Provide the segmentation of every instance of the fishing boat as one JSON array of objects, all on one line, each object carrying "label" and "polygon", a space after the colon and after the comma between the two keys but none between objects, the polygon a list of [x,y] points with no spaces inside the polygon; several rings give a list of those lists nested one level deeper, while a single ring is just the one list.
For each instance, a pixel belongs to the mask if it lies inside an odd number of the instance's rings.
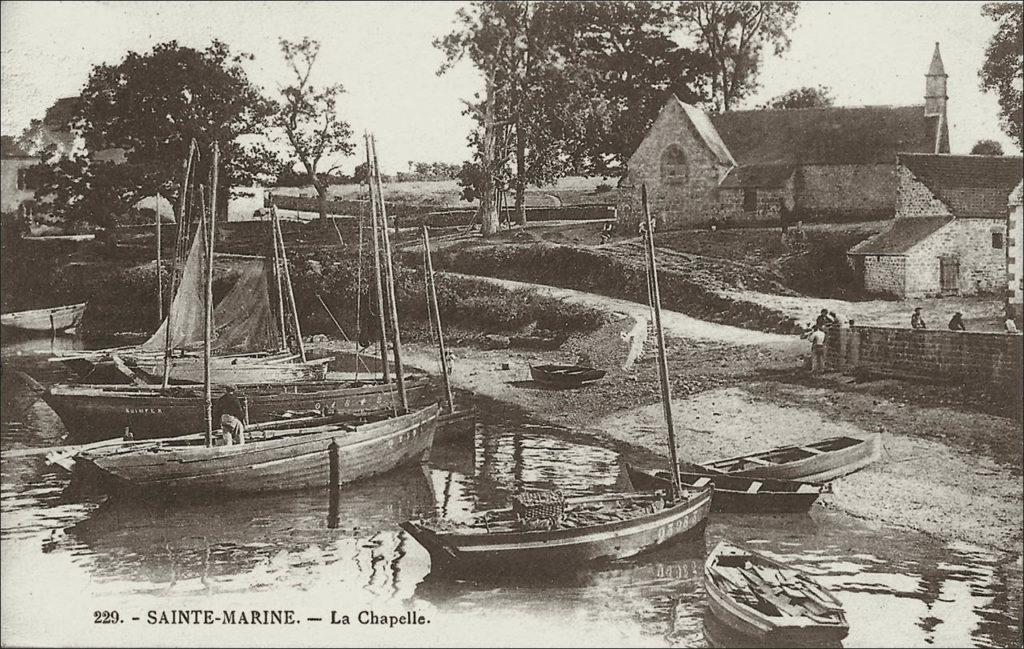
[{"label": "fishing boat", "polygon": [[584,366],[572,365],[544,364],[530,367],[531,377],[535,382],[547,385],[566,388],[577,387],[598,381],[606,375],[606,371]]},{"label": "fishing boat", "polygon": [[705,584],[710,610],[715,617],[731,630],[777,646],[819,646],[838,642],[848,635],[849,628],[842,605],[837,598],[808,574],[753,551],[742,549],[723,540],[712,550],[705,561]]},{"label": "fishing boat", "polygon": [[472,442],[476,429],[478,414],[476,407],[468,404],[457,404],[451,411],[443,407],[438,416],[437,430],[435,434],[435,444],[441,444]]},{"label": "fishing boat", "polygon": [[[74,442],[86,442],[122,436],[128,429],[137,440],[184,435],[202,428],[205,416],[203,386],[150,386],[78,384],[56,384],[42,392],[42,399],[57,413]],[[251,423],[265,422],[289,412],[322,411],[355,414],[398,409],[398,399],[395,382],[385,383],[374,381],[324,381],[236,385],[236,391],[243,398]],[[425,378],[409,376],[406,381],[406,391],[421,403],[430,385]],[[218,398],[223,391],[219,385],[212,393]]]},{"label": "fishing boat", "polygon": [[[658,344],[659,374],[673,480],[668,481],[667,489],[633,493],[602,494],[565,498],[557,491],[528,491],[512,497],[509,507],[478,512],[463,520],[437,518],[406,521],[401,526],[427,550],[431,557],[431,570],[440,574],[504,574],[536,570],[552,571],[570,569],[596,561],[619,559],[636,555],[702,533],[710,510],[713,490],[711,486],[694,489],[683,488],[678,479],[678,461],[659,294],[652,228],[647,227],[646,243],[649,299],[654,315],[654,327]],[[642,186],[642,200],[647,223],[651,223],[647,205],[647,191]]]},{"label": "fishing boat", "polygon": [[[333,357],[327,357],[303,361],[288,354],[287,358],[265,360],[248,356],[228,357],[219,357],[211,366],[211,381],[217,384],[318,381],[326,379],[329,364]],[[197,383],[203,380],[203,358],[194,356],[171,358],[169,372],[171,379],[175,382]],[[164,363],[162,359],[144,360],[126,360],[126,365],[158,384],[163,374]]]},{"label": "fishing boat", "polygon": [[0,315],[0,325],[14,329],[32,332],[65,332],[77,327],[80,323],[88,303],[81,303],[40,309],[12,312]]},{"label": "fishing boat", "polygon": [[[384,414],[357,419],[347,416],[307,419],[295,422],[283,420],[254,425],[246,429],[246,443],[223,446],[208,446],[208,435],[202,434],[148,441],[118,442],[82,450],[72,457],[77,480],[103,486],[109,491],[139,495],[172,494],[193,492],[238,494],[293,490],[328,486],[331,482],[331,443],[337,443],[337,485],[385,473],[394,469],[423,461],[432,445],[438,405],[432,405],[394,418]],[[58,458],[51,458],[51,462],[61,464]]]},{"label": "fishing boat", "polygon": [[[709,485],[714,486],[714,496],[712,502],[712,512],[743,512],[768,513],[807,512],[823,491],[822,485],[786,480],[763,479],[707,473],[694,473],[679,471],[680,482],[687,488],[699,488]],[[626,468],[632,486],[639,490],[664,488],[671,482],[668,472],[653,472],[640,470],[627,464]]]},{"label": "fishing boat", "polygon": [[842,436],[833,437],[805,444],[786,446],[746,455],[701,464],[709,472],[740,476],[789,480],[798,480],[806,482],[823,483],[859,470],[878,459],[882,449],[881,434],[874,434],[865,439]]}]

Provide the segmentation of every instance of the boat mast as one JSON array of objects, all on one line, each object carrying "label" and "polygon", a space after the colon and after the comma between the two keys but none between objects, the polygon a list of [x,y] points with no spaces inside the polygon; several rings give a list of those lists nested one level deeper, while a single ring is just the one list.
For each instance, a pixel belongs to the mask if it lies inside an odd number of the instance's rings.
[{"label": "boat mast", "polygon": [[433,323],[436,328],[438,337],[438,344],[444,389],[449,413],[454,413],[454,403],[449,376],[449,371],[445,346],[439,311],[434,274],[432,262],[431,251],[428,229],[426,223],[422,226],[424,246],[425,267],[429,290],[430,307],[433,313]]},{"label": "boat mast", "polygon": [[304,346],[294,294],[293,288],[290,277],[290,273],[287,255],[284,244],[283,233],[280,224],[280,220],[275,207],[272,203],[271,208],[271,213],[275,226],[275,230],[283,267],[284,281],[287,287],[296,340],[300,356],[302,362],[306,362],[307,358]]},{"label": "boat mast", "polygon": [[184,174],[179,197],[179,211],[177,223],[177,236],[174,257],[172,261],[171,294],[171,302],[168,309],[167,320],[165,324],[165,348],[162,381],[162,388],[167,389],[169,382],[171,353],[172,349],[171,332],[174,313],[173,304],[177,287],[177,271],[179,252],[179,248],[183,248],[182,241],[188,237],[188,222],[186,218],[188,207],[187,197],[193,159],[196,153],[196,142],[193,138],[190,142],[188,155],[184,164]]},{"label": "boat mast", "polygon": [[158,328],[163,320],[163,294],[162,271],[162,250],[161,252],[162,241],[160,205],[160,195],[158,191],[155,196],[156,243],[156,268],[158,307]]},{"label": "boat mast", "polygon": [[366,162],[367,184],[369,191],[371,214],[371,228],[374,253],[375,286],[377,297],[377,302],[380,333],[380,351],[383,381],[386,384],[390,382],[389,373],[389,364],[387,354],[387,335],[386,318],[384,304],[384,291],[381,270],[381,263],[379,235],[376,223],[377,203],[373,177],[373,159],[371,153],[369,135],[364,131],[364,137],[366,149]]},{"label": "boat mast", "polygon": [[676,442],[671,401],[671,392],[669,383],[667,359],[661,314],[660,294],[655,256],[654,237],[654,224],[650,216],[648,205],[646,185],[642,184],[642,199],[646,245],[651,301],[654,313],[654,324],[659,356],[659,373],[664,413],[667,428],[670,454],[673,497],[679,497],[682,491],[680,481]]},{"label": "boat mast", "polygon": [[274,262],[274,275],[277,291],[280,340],[279,350],[287,350],[287,334],[285,316],[285,306],[282,283],[282,276],[279,250],[276,232],[275,220],[274,215],[275,209],[272,204],[271,211],[271,237],[273,246]]},{"label": "boat mast", "polygon": [[387,217],[385,203],[383,197],[382,182],[378,164],[375,142],[375,138],[371,133],[370,138],[373,161],[373,173],[376,184],[383,245],[384,268],[386,279],[391,322],[391,330],[396,378],[401,406],[403,410],[408,410],[408,400],[405,387],[404,376],[404,370],[401,355],[401,342],[396,300],[394,271],[392,261],[392,253],[387,224]]},{"label": "boat mast", "polygon": [[205,320],[204,339],[204,379],[206,426],[205,443],[207,447],[212,446],[213,421],[212,406],[211,367],[211,350],[213,330],[213,296],[214,244],[219,155],[219,144],[215,141],[213,145],[209,221],[208,226],[203,230],[206,234],[206,271],[204,316]]}]

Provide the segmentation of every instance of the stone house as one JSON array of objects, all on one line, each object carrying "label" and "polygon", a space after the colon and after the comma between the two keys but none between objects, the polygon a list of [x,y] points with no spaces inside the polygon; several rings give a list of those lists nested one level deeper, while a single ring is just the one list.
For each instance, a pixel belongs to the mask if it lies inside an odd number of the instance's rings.
[{"label": "stone house", "polygon": [[1024,329],[1024,207],[1022,207],[1022,192],[1024,192],[1024,180],[1016,186],[1009,198],[1006,243],[1006,270],[1007,292],[1007,307],[1008,311],[1016,321],[1019,329]]},{"label": "stone house", "polygon": [[898,155],[895,218],[889,228],[851,248],[847,257],[862,280],[866,292],[903,298],[937,295],[965,295],[1002,293],[1006,282],[1007,256],[1007,204],[1009,196],[1024,174],[1022,158],[1007,156],[968,156],[913,154]]},{"label": "stone house", "polygon": [[0,188],[0,213],[7,215],[12,214],[25,215],[26,210],[30,210],[34,196],[34,192],[28,180],[28,169],[40,162],[37,158],[19,146],[12,136],[1,136],[0,141],[0,180],[2,184]]},{"label": "stone house", "polygon": [[946,117],[947,79],[937,44],[926,77],[924,104],[908,106],[880,106],[734,111],[711,116],[671,95],[645,137],[628,161],[617,207],[621,226],[634,229],[641,217],[641,185],[647,185],[650,207],[663,228],[701,227],[713,218],[728,222],[753,222],[778,223],[783,204],[794,220],[819,221],[879,219],[892,217],[896,184],[895,162],[897,152],[945,153],[949,151],[948,123]]}]

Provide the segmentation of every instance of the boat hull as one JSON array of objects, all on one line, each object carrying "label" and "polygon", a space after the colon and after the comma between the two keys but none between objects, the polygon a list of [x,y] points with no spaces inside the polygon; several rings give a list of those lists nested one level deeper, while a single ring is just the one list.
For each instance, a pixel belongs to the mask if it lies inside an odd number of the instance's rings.
[{"label": "boat hull", "polygon": [[377,475],[424,460],[432,444],[438,406],[434,404],[415,412],[349,428],[335,427],[323,431],[251,442],[241,445],[207,447],[153,443],[81,453],[74,460],[83,480],[100,481],[112,491],[143,496],[194,492],[240,494],[328,487],[331,482],[329,445],[335,440],[338,444],[338,483],[343,484]]},{"label": "boat hull", "polygon": [[[882,446],[880,434],[876,434],[864,439],[850,438],[833,438],[800,446],[787,446],[760,453],[702,464],[711,472],[722,472],[732,475],[819,483],[823,483],[854,472],[870,464],[879,458]],[[817,446],[828,449],[830,444],[841,448],[816,452],[809,450]],[[750,458],[761,458],[765,461],[755,464]]]},{"label": "boat hull", "polygon": [[38,332],[65,331],[78,326],[85,312],[87,303],[68,305],[58,307],[9,313],[0,315],[0,322],[3,326],[26,331]]},{"label": "boat hull", "polygon": [[578,366],[548,365],[530,366],[531,376],[534,381],[546,385],[560,387],[577,387],[598,381],[605,376],[606,371]]},{"label": "boat hull", "polygon": [[438,422],[435,434],[435,444],[442,444],[455,443],[467,441],[472,442],[475,433],[477,417],[476,407],[456,405],[454,412],[441,411],[438,416]]},{"label": "boat hull", "polygon": [[674,505],[658,512],[619,522],[574,529],[484,534],[465,534],[437,533],[414,521],[405,522],[401,526],[422,545],[431,556],[432,571],[443,573],[468,574],[485,572],[489,574],[502,573],[508,574],[539,569],[550,570],[569,570],[588,563],[626,558],[703,532],[711,504],[711,489],[705,489]]},{"label": "boat hull", "polygon": [[[243,358],[216,357],[211,364],[210,375],[211,383],[224,385],[325,380],[330,357],[304,362],[264,362]],[[172,359],[168,377],[175,382],[188,383],[201,383],[205,382],[204,369],[204,362],[202,358],[187,357]],[[163,361],[138,362],[134,368],[156,383],[162,381],[163,371]]]},{"label": "boat hull", "polygon": [[[738,477],[680,472],[680,477],[684,488],[698,488],[707,484],[713,485],[712,511],[727,513],[793,513],[806,512],[821,494],[821,486],[813,484],[788,481]],[[627,465],[629,479],[635,489],[640,490],[665,489],[669,487],[668,473],[663,472],[653,473],[639,470]]]},{"label": "boat hull", "polygon": [[[74,442],[82,443],[120,437],[130,428],[134,437],[140,439],[185,435],[205,428],[205,402],[201,387],[173,387],[166,390],[115,385],[101,386],[83,384],[53,386],[43,393],[43,399],[58,414]],[[266,386],[237,386],[238,393],[245,398],[250,423],[269,421],[288,411],[326,410],[356,414],[390,409],[398,403],[395,383],[306,384]],[[407,379],[406,386],[410,399],[422,398],[429,385],[425,379]],[[220,395],[219,390],[215,390],[214,399]]]}]

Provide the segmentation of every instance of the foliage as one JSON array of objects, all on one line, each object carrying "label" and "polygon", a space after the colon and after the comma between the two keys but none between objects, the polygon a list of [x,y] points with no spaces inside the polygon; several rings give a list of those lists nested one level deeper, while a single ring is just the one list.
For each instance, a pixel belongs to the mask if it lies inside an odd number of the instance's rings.
[{"label": "foliage", "polygon": [[999,97],[1000,117],[1004,131],[1015,140],[1020,148],[1024,151],[1024,98],[1024,31],[1022,27],[1022,7],[1021,3],[985,3],[981,12],[996,23],[997,30],[988,43],[985,53],[985,61],[980,71],[982,89],[989,92],[995,92]]},{"label": "foliage", "polygon": [[762,108],[771,109],[795,109],[829,107],[834,105],[834,96],[830,87],[822,85],[812,87],[808,86],[792,89],[769,100]]},{"label": "foliage", "polygon": [[1004,155],[1004,152],[1001,144],[997,141],[990,139],[982,139],[975,143],[970,152],[973,155],[999,156]]},{"label": "foliage", "polygon": [[799,2],[759,0],[750,2],[738,1],[698,1],[677,4],[677,14],[682,23],[711,59],[713,71],[711,76],[709,96],[717,111],[727,112],[756,88],[764,51],[767,47],[777,57],[789,49],[790,41],[788,33],[794,24],[799,10]]},{"label": "foliage", "polygon": [[[349,124],[338,116],[337,100],[345,91],[341,83],[318,88],[310,83],[310,79],[320,48],[319,42],[305,37],[299,42],[292,42],[285,39],[279,41],[286,62],[294,74],[293,82],[281,90],[282,99],[277,104],[273,123],[283,131],[292,150],[305,170],[309,182],[316,190],[320,199],[320,220],[326,225],[327,219],[325,205],[328,182],[321,174],[319,168],[322,162],[340,156],[348,156],[355,150],[351,140],[352,130]],[[333,167],[327,174],[337,169]]]}]

